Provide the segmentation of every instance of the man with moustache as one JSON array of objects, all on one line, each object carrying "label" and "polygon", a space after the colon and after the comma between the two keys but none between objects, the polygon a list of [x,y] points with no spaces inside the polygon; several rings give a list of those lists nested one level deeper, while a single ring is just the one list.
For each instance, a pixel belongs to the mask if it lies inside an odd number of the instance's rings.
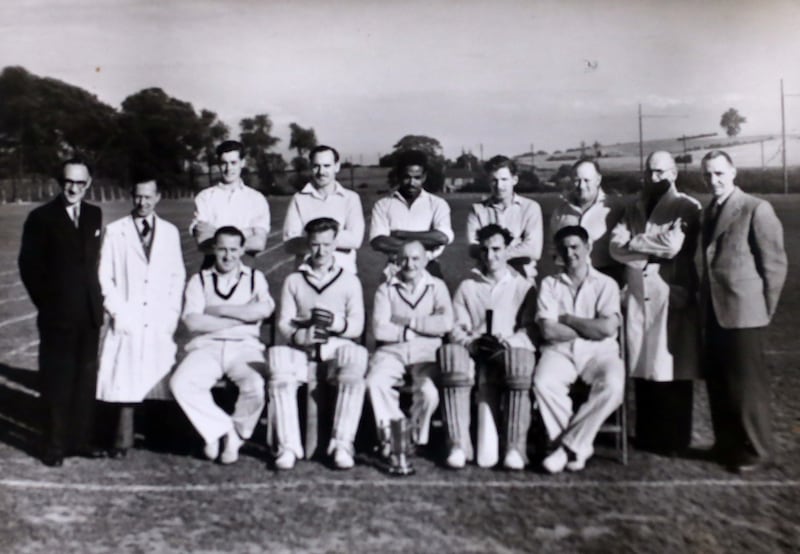
[{"label": "man with moustache", "polygon": [[506,156],[496,155],[483,166],[490,180],[491,195],[482,202],[473,204],[467,219],[467,237],[472,257],[477,257],[479,253],[477,230],[493,223],[498,224],[511,232],[513,239],[508,250],[509,259],[508,263],[529,280],[535,279],[537,272],[537,263],[541,256],[543,241],[542,213],[539,204],[535,201],[516,194],[515,189],[519,179],[517,164]]},{"label": "man with moustache", "polygon": [[153,386],[169,373],[175,361],[176,346],[173,338],[180,316],[185,275],[179,232],[175,225],[157,216],[155,209],[161,197],[156,179],[145,179],[136,183],[132,189],[133,209],[130,214],[108,225],[105,230],[100,257],[99,278],[103,294],[104,308],[110,319],[101,350],[96,398],[106,403],[114,435],[109,453],[112,458],[123,458],[134,443],[134,406],[142,401]]},{"label": "man with moustache", "polygon": [[417,240],[425,246],[429,260],[427,270],[433,275],[441,278],[441,268],[436,260],[442,253],[446,245],[452,242],[453,236],[449,206],[445,200],[424,190],[428,169],[428,160],[426,154],[420,151],[411,150],[398,153],[394,172],[399,182],[398,189],[375,203],[371,212],[370,231],[370,244],[372,248],[386,254],[389,258],[389,264],[385,273],[390,277],[397,270],[396,255],[406,241]]},{"label": "man with moustache", "polygon": [[729,155],[723,151],[710,151],[702,160],[703,179],[714,197],[705,213],[702,236],[703,272],[701,291],[701,306],[705,313],[705,356],[707,372],[707,383],[715,441],[714,451],[719,461],[736,473],[746,473],[757,469],[770,461],[774,453],[771,425],[768,367],[763,358],[763,332],[774,316],[787,273],[787,259],[783,244],[783,228],[771,205],[767,202],[745,193],[735,185],[736,169]]},{"label": "man with moustache", "polygon": [[627,285],[627,299],[625,327],[629,370],[635,382],[636,416],[636,446],[642,449],[673,456],[688,448],[691,443],[693,380],[700,376],[699,359],[700,338],[697,301],[698,279],[694,261],[700,226],[700,204],[694,199],[676,190],[677,169],[673,158],[667,151],[656,151],[647,158],[643,188],[635,201],[627,205],[620,221],[611,232],[610,255],[625,266],[625,281]]},{"label": "man with moustache", "polygon": [[61,467],[65,456],[75,455],[93,457],[103,456],[103,452],[93,447],[95,396],[99,331],[102,324],[102,298],[97,270],[101,239],[102,214],[100,208],[83,201],[92,181],[88,162],[75,156],[62,164],[59,182],[62,191],[54,200],[31,211],[24,225],[18,264],[21,278],[38,312],[37,325],[39,332],[39,374],[41,398],[44,410],[41,460],[50,467]]},{"label": "man with moustache", "polygon": [[310,150],[309,157],[311,165],[311,180],[298,192],[294,194],[287,210],[283,227],[283,238],[286,250],[291,253],[296,254],[299,266],[307,252],[307,243],[303,229],[309,221],[322,217],[329,217],[336,220],[340,227],[337,237],[335,256],[338,265],[351,273],[357,273],[356,260],[356,250],[362,246],[365,226],[362,204],[358,193],[344,188],[335,178],[340,169],[340,157],[338,151],[331,146],[320,145]]},{"label": "man with moustache", "polygon": [[245,185],[241,179],[241,174],[245,164],[244,146],[239,141],[227,140],[218,145],[216,150],[221,176],[221,182],[199,192],[195,198],[195,212],[189,231],[195,238],[199,249],[206,255],[201,268],[208,269],[214,264],[214,235],[217,229],[223,226],[235,226],[245,235],[244,253],[255,255],[265,249],[270,229],[270,211],[268,203],[263,194]]},{"label": "man with moustache", "polygon": [[[611,257],[609,249],[610,232],[621,217],[621,206],[606,195],[601,186],[602,178],[598,162],[587,159],[576,162],[571,168],[571,180],[560,202],[556,207],[550,219],[550,229],[551,237],[560,229],[566,226],[580,226],[588,231],[591,243],[591,264],[595,269],[612,277],[620,284],[624,284],[624,266]],[[560,259],[552,245],[557,264]]]}]

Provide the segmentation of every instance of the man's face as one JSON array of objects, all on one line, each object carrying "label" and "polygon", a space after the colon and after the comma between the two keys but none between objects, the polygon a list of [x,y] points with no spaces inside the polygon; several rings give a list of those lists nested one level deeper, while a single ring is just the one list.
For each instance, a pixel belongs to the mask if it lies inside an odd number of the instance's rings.
[{"label": "man's face", "polygon": [[657,193],[666,191],[670,186],[674,184],[677,178],[677,169],[673,160],[669,154],[665,153],[655,153],[649,160],[645,172],[645,186],[648,191]]},{"label": "man's face", "polygon": [[703,178],[706,185],[715,198],[720,198],[724,197],[734,189],[734,180],[736,176],[736,168],[731,165],[725,158],[720,156],[708,160],[703,163]]},{"label": "man's face", "polygon": [[91,177],[87,167],[82,164],[69,164],[64,167],[61,183],[62,193],[67,205],[71,206],[80,202],[84,197],[91,183]]},{"label": "man's face", "polygon": [[426,172],[420,165],[410,165],[405,167],[401,170],[399,191],[404,198],[412,200],[416,199],[419,195],[426,180]]},{"label": "man's face", "polygon": [[576,235],[571,235],[562,239],[557,245],[557,251],[567,270],[580,270],[584,268],[588,262],[589,249],[589,245]]},{"label": "man's face", "polygon": [[238,150],[224,152],[219,159],[219,166],[223,183],[228,184],[232,184],[238,182],[244,165],[243,161]]},{"label": "man's face", "polygon": [[588,205],[594,202],[597,197],[602,178],[592,163],[585,163],[578,166],[573,174],[569,193],[570,199],[576,204],[580,206]]},{"label": "man's face", "polygon": [[483,240],[480,244],[480,258],[484,266],[488,272],[494,272],[499,270],[506,265],[508,257],[507,247],[503,235],[497,234]]},{"label": "man's face", "polygon": [[136,184],[133,192],[134,214],[138,217],[149,217],[153,212],[160,199],[160,194],[154,181],[150,181]]},{"label": "man's face", "polygon": [[312,181],[317,188],[321,188],[330,185],[335,182],[336,176],[340,169],[340,162],[336,162],[333,151],[325,150],[315,154],[311,164],[312,174]]},{"label": "man's face", "polygon": [[335,250],[336,235],[332,229],[320,232],[309,235],[308,240],[309,251],[311,258],[311,264],[314,269],[328,268],[332,264]]},{"label": "man's face", "polygon": [[409,282],[415,280],[425,268],[428,261],[424,247],[418,242],[412,242],[403,246],[398,255],[397,261],[400,267],[399,275],[402,281]]},{"label": "man's face", "polygon": [[491,191],[495,200],[504,201],[508,201],[512,198],[516,184],[518,183],[518,176],[512,174],[509,168],[503,167],[491,173],[490,180]]},{"label": "man's face", "polygon": [[214,247],[215,265],[217,271],[224,274],[228,273],[238,268],[240,259],[245,250],[240,236],[232,235],[222,234],[217,236]]}]

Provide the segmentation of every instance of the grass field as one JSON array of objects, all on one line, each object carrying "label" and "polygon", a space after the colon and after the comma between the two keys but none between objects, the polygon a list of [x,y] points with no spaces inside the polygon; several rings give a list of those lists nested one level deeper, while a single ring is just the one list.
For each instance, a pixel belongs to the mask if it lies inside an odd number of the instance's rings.
[{"label": "grass field", "polygon": [[[696,385],[694,454],[679,460],[633,451],[627,468],[615,460],[611,452],[601,452],[582,473],[547,476],[533,469],[514,474],[470,467],[460,472],[448,471],[429,459],[415,458],[416,476],[391,479],[369,465],[359,465],[350,472],[335,472],[320,462],[301,462],[292,473],[276,473],[268,468],[262,429],[246,448],[236,466],[213,465],[177,445],[154,445],[138,435],[137,447],[124,461],[68,459],[62,469],[48,469],[32,456],[37,437],[35,376],[38,339],[34,311],[19,280],[16,264],[22,221],[32,205],[0,206],[0,386],[0,552],[672,552],[793,552],[800,546],[800,349],[796,327],[800,322],[800,284],[796,264],[800,256],[800,196],[769,196],[784,224],[790,263],[789,277],[775,321],[767,333],[767,361],[772,372],[775,433],[780,465],[741,479],[704,458],[703,451],[712,441],[706,396],[701,382]],[[461,197],[451,201],[457,241],[445,251],[442,265],[451,289],[468,270],[463,238],[467,208],[475,198]],[[292,265],[274,231],[266,254],[256,259],[275,295]],[[193,271],[200,259],[185,231],[191,212],[191,202],[172,200],[161,203],[159,213],[181,227],[186,266]],[[359,265],[369,305],[384,260],[366,248],[360,252]],[[271,199],[275,230],[280,228],[288,198]],[[103,205],[107,223],[127,212],[128,204],[117,202]],[[538,197],[547,220],[557,197]],[[170,420],[159,420],[155,426],[171,430]],[[364,198],[367,210],[375,197]]]}]

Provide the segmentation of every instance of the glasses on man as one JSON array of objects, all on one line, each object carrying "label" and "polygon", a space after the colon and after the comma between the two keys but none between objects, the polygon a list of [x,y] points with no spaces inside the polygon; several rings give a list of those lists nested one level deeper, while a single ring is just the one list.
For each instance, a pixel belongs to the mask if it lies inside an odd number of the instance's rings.
[{"label": "glasses on man", "polygon": [[88,185],[88,181],[82,180],[78,180],[62,179],[62,185],[65,187],[71,185],[73,185],[79,188],[84,188]]}]

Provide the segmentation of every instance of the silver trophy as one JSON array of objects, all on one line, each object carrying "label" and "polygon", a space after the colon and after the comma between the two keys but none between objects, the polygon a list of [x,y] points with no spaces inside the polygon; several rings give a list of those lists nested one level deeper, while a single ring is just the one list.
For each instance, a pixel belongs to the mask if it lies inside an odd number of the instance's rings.
[{"label": "silver trophy", "polygon": [[384,429],[384,433],[388,435],[385,445],[388,445],[388,451],[386,471],[392,475],[399,476],[412,475],[415,471],[409,459],[412,447],[411,427],[407,419],[403,418],[391,420],[388,429]]}]

